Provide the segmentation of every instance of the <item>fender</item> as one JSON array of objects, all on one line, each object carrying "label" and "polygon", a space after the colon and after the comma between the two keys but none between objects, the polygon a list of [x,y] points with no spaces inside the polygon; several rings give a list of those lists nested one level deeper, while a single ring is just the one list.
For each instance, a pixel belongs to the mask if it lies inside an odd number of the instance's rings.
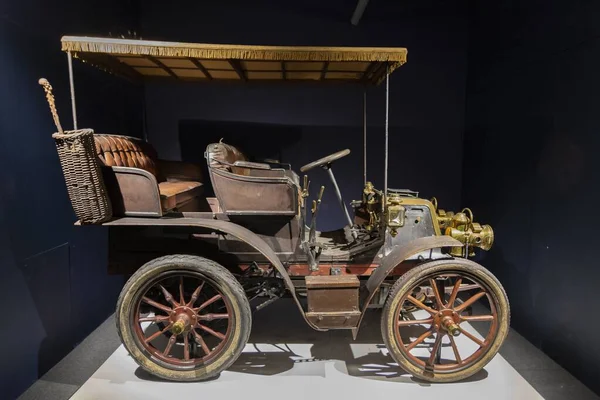
[{"label": "fender", "polygon": [[232,235],[245,242],[251,246],[266,257],[277,270],[281,276],[287,288],[290,292],[303,317],[309,326],[314,329],[320,331],[326,330],[317,327],[307,319],[303,308],[297,296],[294,285],[285,268],[275,253],[266,242],[253,232],[237,224],[227,221],[204,218],[194,218],[190,217],[178,218],[163,218],[159,219],[153,218],[125,218],[114,219],[101,225],[106,226],[166,226],[173,227],[178,226],[204,228],[210,229]]},{"label": "fender", "polygon": [[382,262],[369,278],[366,284],[364,294],[360,297],[365,299],[361,303],[361,314],[357,326],[352,329],[353,338],[356,339],[361,323],[372,299],[379,289],[382,283],[395,267],[410,257],[427,250],[445,247],[462,247],[464,244],[449,236],[444,235],[440,236],[434,236],[422,237],[403,244],[395,245],[389,254],[383,258]]}]

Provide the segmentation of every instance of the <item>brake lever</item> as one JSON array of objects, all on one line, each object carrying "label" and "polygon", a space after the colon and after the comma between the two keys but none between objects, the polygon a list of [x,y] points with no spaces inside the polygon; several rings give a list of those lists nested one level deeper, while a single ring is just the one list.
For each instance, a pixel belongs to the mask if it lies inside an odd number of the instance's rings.
[{"label": "brake lever", "polygon": [[318,212],[320,207],[325,187],[321,186],[318,196],[317,200],[313,202],[313,206],[311,210],[313,215],[312,215],[310,231],[309,238],[309,242],[312,243],[314,242],[316,230],[316,221],[318,216]]}]

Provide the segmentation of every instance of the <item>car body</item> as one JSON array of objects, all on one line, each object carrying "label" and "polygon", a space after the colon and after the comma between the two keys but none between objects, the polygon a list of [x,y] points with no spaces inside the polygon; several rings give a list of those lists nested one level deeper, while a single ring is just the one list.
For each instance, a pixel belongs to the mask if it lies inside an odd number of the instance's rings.
[{"label": "car body", "polygon": [[[203,176],[203,166],[182,162],[160,160],[151,145],[139,139],[118,135],[97,134],[90,130],[63,131],[58,122],[59,133],[55,135],[69,193],[80,224],[95,224],[110,227],[109,271],[131,275],[117,303],[117,326],[125,347],[144,369],[162,378],[181,381],[203,380],[217,375],[237,359],[249,337],[252,314],[283,297],[291,297],[307,324],[316,330],[346,329],[356,338],[364,315],[370,308],[382,308],[382,337],[392,357],[406,371],[422,379],[439,382],[461,380],[479,371],[497,352],[508,331],[510,313],[505,292],[495,277],[481,266],[467,259],[478,251],[491,249],[494,239],[492,227],[476,223],[469,208],[453,214],[438,208],[437,199],[423,199],[416,191],[387,188],[387,168],[382,190],[365,179],[363,190],[352,203],[345,202],[334,175],[335,161],[351,154],[346,148],[301,167],[302,179],[291,166],[275,160],[255,160],[229,142],[208,143],[205,153],[207,177]],[[318,48],[187,44],[136,40],[63,37],[63,50],[78,57],[130,78],[156,74],[135,67],[141,58],[176,77],[182,73],[167,66],[189,62],[204,79],[219,75],[207,68],[206,59],[226,60],[242,82],[267,71],[252,70],[257,63],[268,63],[282,81],[292,77],[287,68],[297,63],[314,64],[302,76],[314,75],[325,81],[329,75],[376,85],[406,61],[406,49]],[[347,224],[330,233],[316,230],[324,186],[315,190],[318,198],[309,205],[310,186],[308,172],[320,168],[327,172]],[[331,69],[344,61],[362,69],[349,75]],[[480,335],[468,327],[470,321],[488,324]],[[45,86],[56,122],[57,116],[48,82]],[[460,354],[463,338],[470,355]],[[472,307],[483,302],[483,314]],[[451,358],[443,354],[443,348],[452,349]],[[209,185],[216,195],[207,196]]]}]

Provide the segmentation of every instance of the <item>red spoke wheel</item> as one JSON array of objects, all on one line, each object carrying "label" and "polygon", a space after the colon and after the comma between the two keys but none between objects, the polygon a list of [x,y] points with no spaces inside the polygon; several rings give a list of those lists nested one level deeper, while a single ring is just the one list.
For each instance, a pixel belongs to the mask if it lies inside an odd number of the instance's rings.
[{"label": "red spoke wheel", "polygon": [[118,330],[123,343],[136,362],[146,371],[161,378],[179,381],[196,381],[211,378],[230,366],[240,355],[248,339],[251,325],[251,315],[249,303],[242,287],[232,274],[222,266],[210,260],[198,256],[176,255],[158,258],[144,265],[128,280],[119,297],[116,316]]},{"label": "red spoke wheel", "polygon": [[[478,372],[496,355],[508,332],[510,316],[508,299],[500,283],[488,270],[476,263],[463,259],[445,259],[425,263],[407,272],[394,284],[384,308],[382,316],[382,336],[391,355],[402,368],[416,377],[433,382],[452,382],[464,379]],[[478,332],[473,328],[474,323],[478,325]]]}]

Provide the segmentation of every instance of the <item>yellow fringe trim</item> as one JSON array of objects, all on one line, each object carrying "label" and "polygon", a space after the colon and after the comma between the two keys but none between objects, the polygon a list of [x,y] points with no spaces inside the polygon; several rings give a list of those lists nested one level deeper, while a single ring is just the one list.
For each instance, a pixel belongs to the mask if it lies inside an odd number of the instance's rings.
[{"label": "yellow fringe trim", "polygon": [[202,44],[139,40],[64,36],[61,41],[63,51],[145,56],[193,58],[202,59],[224,59],[284,61],[352,61],[406,63],[407,48],[329,47],[283,46],[228,45],[222,44]]}]

